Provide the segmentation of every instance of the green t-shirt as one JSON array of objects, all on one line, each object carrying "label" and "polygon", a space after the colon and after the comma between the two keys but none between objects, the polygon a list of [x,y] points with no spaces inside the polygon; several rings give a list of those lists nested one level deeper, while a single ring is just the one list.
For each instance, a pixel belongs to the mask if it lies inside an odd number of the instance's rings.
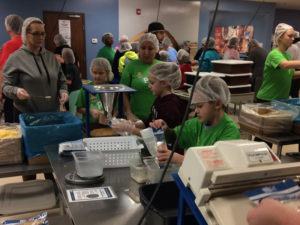
[{"label": "green t-shirt", "polygon": [[[123,71],[120,83],[128,86],[136,90],[136,93],[131,94],[130,99],[130,104],[131,110],[138,118],[143,119],[147,118],[151,111],[151,107],[156,97],[152,93],[148,86],[149,84],[148,73],[152,65],[147,65],[142,63],[140,59],[129,62],[125,67]],[[155,60],[153,65],[159,62],[159,60]]]},{"label": "green t-shirt", "polygon": [[[97,109],[101,111],[103,111],[104,110],[100,99],[99,95],[95,95],[89,94],[89,103],[90,109]],[[77,99],[76,106],[79,108],[85,107],[85,91],[81,88]],[[94,119],[90,114],[90,123],[94,123],[99,121],[95,119]],[[82,120],[85,124],[86,118],[86,114],[84,114],[82,118]],[[91,82],[87,84],[89,85],[93,85],[94,83],[95,82]]]},{"label": "green t-shirt", "polygon": [[289,97],[290,88],[291,88],[292,77],[295,70],[293,69],[284,69],[279,67],[280,63],[285,60],[291,60],[291,57],[289,53],[282,53],[276,48],[269,53],[265,62],[263,77],[263,82],[261,87],[257,95],[258,99],[270,101],[274,99],[285,99]]},{"label": "green t-shirt", "polygon": [[110,63],[112,67],[113,63],[113,62],[115,54],[115,50],[111,47],[104,46],[104,47],[100,49],[96,57],[101,57],[106,58]]},{"label": "green t-shirt", "polygon": [[[240,133],[238,128],[235,122],[225,113],[222,119],[217,125],[209,128],[206,128],[204,123],[199,122],[198,118],[190,119],[185,122],[179,142],[179,147],[185,149],[196,146],[207,146],[212,145],[216,142],[222,140],[229,140],[240,139]],[[180,126],[173,128],[177,136],[180,129]]]}]

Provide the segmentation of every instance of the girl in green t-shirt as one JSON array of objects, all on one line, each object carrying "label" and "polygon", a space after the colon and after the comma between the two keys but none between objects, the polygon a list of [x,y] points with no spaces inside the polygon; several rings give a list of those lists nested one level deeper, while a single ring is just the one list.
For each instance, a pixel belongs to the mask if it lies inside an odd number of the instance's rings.
[{"label": "girl in green t-shirt", "polygon": [[[91,63],[90,67],[90,71],[92,78],[93,76],[93,81],[87,84],[92,85],[98,85],[105,84],[112,80],[113,78],[113,74],[111,68],[111,66],[108,60],[100,57],[101,58],[94,58]],[[103,108],[99,95],[95,95],[89,94],[90,114],[90,123],[93,123],[98,122],[101,111],[103,111]],[[81,88],[76,104],[77,108],[77,112],[83,115],[83,121],[84,123],[86,119],[85,98],[85,91]]]},{"label": "girl in green t-shirt", "polygon": [[[197,81],[192,101],[192,103],[195,107],[196,118],[185,121],[185,123],[178,144],[180,148],[188,149],[188,148],[196,146],[206,146],[213,145],[216,141],[227,140],[240,139],[240,134],[237,126],[233,120],[225,113],[224,106],[228,104],[230,99],[230,93],[227,84],[221,78],[210,76],[205,76]],[[164,164],[168,161],[171,151],[162,146],[158,151],[157,157],[160,164]],[[168,129],[168,134],[173,131],[167,128],[167,124],[162,120],[157,120],[149,125],[157,129],[163,125],[164,130]],[[174,152],[172,162],[181,164],[183,162],[184,156]],[[174,128],[175,135],[177,135],[180,129],[180,125]]]},{"label": "girl in green t-shirt", "polygon": [[257,95],[258,102],[269,101],[276,99],[284,99],[288,98],[291,86],[292,79],[299,78],[300,76],[300,71],[295,71],[295,69],[300,68],[300,60],[291,60],[291,57],[287,50],[292,44],[294,40],[295,36],[295,32],[292,26],[282,23],[281,23],[276,26],[274,37],[274,49],[269,53],[265,62],[263,77],[263,82],[261,87]]}]

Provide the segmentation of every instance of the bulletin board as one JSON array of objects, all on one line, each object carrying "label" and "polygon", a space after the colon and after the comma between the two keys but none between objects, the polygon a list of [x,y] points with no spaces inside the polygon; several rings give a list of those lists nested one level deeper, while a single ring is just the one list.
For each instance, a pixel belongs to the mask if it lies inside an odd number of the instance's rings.
[{"label": "bulletin board", "polygon": [[217,27],[216,26],[214,36],[216,43],[216,50],[221,53],[224,53],[227,48],[228,45],[231,38],[236,37],[239,39],[239,49],[240,53],[246,53],[248,50],[248,46],[249,40],[253,39],[254,27],[253,25],[239,25],[237,26]]}]

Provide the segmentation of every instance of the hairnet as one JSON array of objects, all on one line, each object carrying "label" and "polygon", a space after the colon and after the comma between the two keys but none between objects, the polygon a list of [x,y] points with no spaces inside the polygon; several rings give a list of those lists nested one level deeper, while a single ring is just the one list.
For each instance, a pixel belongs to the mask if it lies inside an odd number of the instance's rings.
[{"label": "hairnet", "polygon": [[171,38],[165,37],[162,42],[162,47],[167,48],[171,46],[172,44],[171,40],[169,39]]},{"label": "hairnet", "polygon": [[109,62],[106,58],[98,57],[100,58],[94,58],[91,63],[90,66],[90,73],[92,73],[92,68],[94,67],[98,67],[102,68],[106,71],[108,72],[108,81],[111,81],[114,77],[113,73],[112,72],[111,66]]},{"label": "hairnet", "polygon": [[196,84],[195,91],[193,96],[192,103],[193,104],[201,102],[214,102],[220,100],[221,100],[224,105],[228,104],[230,100],[230,92],[226,83],[224,80],[218,77],[207,75],[198,80]]},{"label": "hairnet", "polygon": [[64,59],[64,63],[67,64],[74,64],[75,62],[75,57],[72,49],[68,48],[63,48],[62,51],[62,58]]},{"label": "hairnet", "polygon": [[135,51],[133,52],[138,53],[139,44],[137,42],[133,42],[131,43],[132,51]]},{"label": "hairnet", "polygon": [[110,37],[112,37],[113,39],[113,37],[112,33],[104,33],[102,37],[102,42],[105,44],[106,39]]},{"label": "hairnet", "polygon": [[183,41],[182,45],[181,43],[181,48],[188,47],[189,47],[190,43],[190,41]]},{"label": "hairnet", "polygon": [[121,35],[119,39],[119,42],[128,42],[128,36],[126,35]]},{"label": "hairnet", "polygon": [[26,34],[29,32],[29,28],[32,23],[38,23],[44,25],[44,23],[39,18],[35,17],[28,17],[28,19],[27,17],[23,23],[22,27],[22,31],[21,35],[23,43],[26,44],[27,40],[26,38]]},{"label": "hairnet", "polygon": [[250,40],[248,44],[248,48],[250,48],[255,46],[259,47],[260,45],[258,41],[254,39]]},{"label": "hairnet", "polygon": [[53,42],[54,40],[55,45],[59,46],[67,44],[67,42],[64,37],[60,34],[56,34],[54,37]]},{"label": "hairnet", "polygon": [[185,50],[184,49],[180,49],[177,54],[177,56],[178,60],[182,62],[182,63],[186,63],[190,61],[190,57],[189,53]]},{"label": "hairnet", "polygon": [[287,24],[283,23],[279,23],[276,27],[275,29],[274,38],[274,44],[277,48],[279,39],[287,30],[293,29],[293,27]]},{"label": "hairnet", "polygon": [[168,62],[168,51],[162,50],[159,52],[160,59],[161,61]]},{"label": "hairnet", "polygon": [[151,33],[145,33],[139,40],[139,46],[141,46],[143,42],[147,40],[147,41],[151,41],[153,44],[157,52],[159,49],[159,42],[156,36],[157,35],[155,35]]},{"label": "hairnet", "polygon": [[[215,48],[215,42],[214,38],[210,37],[209,38],[207,45],[207,48],[210,49]],[[202,39],[201,43],[204,45],[206,44],[207,38],[208,37],[206,37]]]},{"label": "hairnet", "polygon": [[229,43],[228,48],[233,48],[237,45],[239,40],[238,39],[237,37],[234,37],[230,39]]},{"label": "hairnet", "polygon": [[130,51],[132,48],[131,44],[128,42],[124,42],[120,44],[119,51],[121,53],[123,53],[127,51]]},{"label": "hairnet", "polygon": [[17,34],[21,34],[22,28],[23,20],[20,16],[13,14],[9,15],[5,18],[5,24],[6,28],[7,28],[13,32]]},{"label": "hairnet", "polygon": [[151,67],[149,71],[150,74],[160,81],[167,80],[170,86],[175,89],[179,87],[181,83],[181,73],[180,69],[176,64],[169,62],[161,62],[163,63],[158,63]]}]

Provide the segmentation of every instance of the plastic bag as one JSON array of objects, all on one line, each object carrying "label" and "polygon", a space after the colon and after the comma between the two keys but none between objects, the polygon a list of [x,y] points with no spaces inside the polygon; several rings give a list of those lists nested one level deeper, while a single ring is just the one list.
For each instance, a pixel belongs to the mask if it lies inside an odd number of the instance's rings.
[{"label": "plastic bag", "polygon": [[241,128],[248,129],[252,130],[253,132],[268,136],[275,135],[283,133],[287,133],[291,131],[292,127],[293,119],[299,114],[298,109],[287,104],[278,101],[274,101],[269,103],[245,104],[242,107],[239,118],[239,121]]},{"label": "plastic bag", "polygon": [[64,124],[64,113],[62,112],[48,112],[46,113],[39,113],[27,114],[23,114],[24,116],[23,118],[25,122],[26,126],[40,126],[58,124]]},{"label": "plastic bag", "polygon": [[4,225],[48,225],[47,216],[47,212],[44,212],[36,216],[26,220],[6,220],[1,223]]},{"label": "plastic bag", "polygon": [[[120,135],[123,136],[127,136],[131,135],[130,129],[135,127],[134,123],[129,120],[123,119],[118,119],[114,117],[108,122],[108,126],[109,126],[116,132]],[[118,124],[118,128],[115,128],[111,126],[115,124]]]}]

